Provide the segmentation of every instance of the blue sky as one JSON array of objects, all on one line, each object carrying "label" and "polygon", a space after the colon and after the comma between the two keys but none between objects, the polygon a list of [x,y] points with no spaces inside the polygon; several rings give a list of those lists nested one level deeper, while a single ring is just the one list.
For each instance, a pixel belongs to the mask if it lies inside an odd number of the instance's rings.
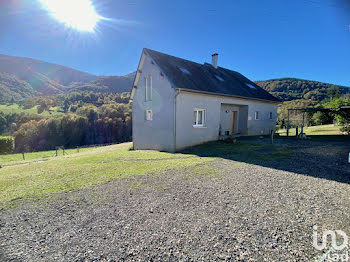
[{"label": "blue sky", "polygon": [[154,0],[143,1],[133,0],[93,0],[96,9],[100,15],[112,19],[99,22],[96,34],[80,32],[66,28],[41,8],[37,0],[0,0],[0,53],[18,56],[30,57],[67,66],[98,75],[123,75],[136,70],[142,48],[146,47],[201,63],[210,62],[212,52],[219,52],[219,65],[240,72],[253,80],[261,80],[284,77],[295,77],[350,86],[350,0],[229,0],[225,1],[201,0],[178,0],[174,1]]}]

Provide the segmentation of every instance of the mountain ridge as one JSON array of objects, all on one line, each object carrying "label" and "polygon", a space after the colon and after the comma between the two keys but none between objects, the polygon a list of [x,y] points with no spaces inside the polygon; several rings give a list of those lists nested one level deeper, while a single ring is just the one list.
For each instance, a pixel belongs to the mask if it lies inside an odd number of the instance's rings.
[{"label": "mountain ridge", "polygon": [[317,101],[321,101],[327,98],[330,92],[339,92],[340,95],[350,94],[350,87],[339,85],[321,82],[319,81],[302,79],[289,77],[280,78],[265,80],[255,81],[255,83],[278,98],[283,101],[288,101],[301,99]]},{"label": "mountain ridge", "polygon": [[39,95],[51,95],[60,93],[65,91],[66,85],[74,81],[87,82],[97,79],[97,76],[96,76],[67,67],[30,58],[16,57],[0,54],[0,72],[6,73],[23,81],[26,81]]},{"label": "mountain ridge", "polygon": [[[34,96],[41,96],[54,95],[70,91],[74,89],[84,91],[84,87],[88,90],[98,92],[130,92],[132,84],[133,76],[129,74],[125,76],[99,76],[68,67],[31,58],[0,54],[0,74],[0,85],[1,91],[0,98],[0,102],[3,103]],[[12,87],[10,83],[14,85]]]},{"label": "mountain ridge", "polygon": [[[0,54],[0,103],[8,102],[29,97],[38,96],[56,95],[56,94],[75,91],[86,91],[110,93],[115,93],[130,92],[135,75],[135,72],[122,76],[99,76],[57,64],[26,57],[12,56]],[[345,86],[311,80],[289,77],[255,81],[260,86],[281,100],[286,101],[301,99],[317,101],[321,101],[328,97],[329,89],[338,89],[340,94],[350,94],[350,88]]]},{"label": "mountain ridge", "polygon": [[285,80],[297,80],[304,81],[317,82],[329,85],[341,86],[345,87],[350,88],[350,86],[346,86],[341,84],[339,84],[328,82],[324,82],[316,80],[300,78],[296,77],[282,77],[278,78],[273,78],[265,80],[254,80],[254,82],[263,82],[268,81]]}]

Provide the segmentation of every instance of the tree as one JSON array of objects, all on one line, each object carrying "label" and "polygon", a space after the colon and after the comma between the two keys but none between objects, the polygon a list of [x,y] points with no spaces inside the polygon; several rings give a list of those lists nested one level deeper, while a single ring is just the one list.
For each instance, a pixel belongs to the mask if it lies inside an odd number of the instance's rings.
[{"label": "tree", "polygon": [[335,98],[339,98],[340,96],[340,92],[338,87],[332,87],[327,89],[327,94],[330,100],[331,100]]},{"label": "tree", "polygon": [[80,92],[75,91],[64,94],[57,95],[57,97],[46,97],[34,98],[26,101],[26,105],[30,107],[39,105],[39,113],[53,105],[61,107],[62,109],[72,111],[59,116],[45,117],[41,115],[29,115],[24,113],[9,115],[5,118],[7,123],[13,123],[17,126],[13,129],[15,139],[17,152],[28,151],[50,150],[58,146],[64,146],[68,148],[89,144],[117,143],[131,140],[131,106],[129,103],[129,94],[110,94],[106,93]]},{"label": "tree", "polygon": [[325,112],[317,111],[317,112],[313,114],[311,119],[312,123],[312,124],[317,125],[329,124],[332,123],[333,119],[331,115],[330,114]]},{"label": "tree", "polygon": [[70,108],[70,103],[68,99],[65,99],[64,102],[63,106],[63,110],[65,113],[68,112],[69,106]]},{"label": "tree", "polygon": [[6,137],[1,137],[0,135],[0,154],[9,154],[13,152],[14,146],[14,142],[12,137],[8,136]]},{"label": "tree", "polygon": [[350,111],[348,110],[341,110],[340,107],[349,106],[350,106],[350,98],[340,97],[339,98],[335,98],[329,102],[326,103],[322,106],[332,108],[333,110],[332,114],[334,115],[337,121],[338,125],[342,126],[341,127],[341,131],[345,132],[350,135]]},{"label": "tree", "polygon": [[1,112],[0,113],[0,134],[2,134],[5,130],[7,125],[7,121],[4,114]]},{"label": "tree", "polygon": [[47,102],[48,101],[42,100],[41,100],[39,105],[37,109],[38,114],[40,114],[45,111],[49,111],[50,107]]}]

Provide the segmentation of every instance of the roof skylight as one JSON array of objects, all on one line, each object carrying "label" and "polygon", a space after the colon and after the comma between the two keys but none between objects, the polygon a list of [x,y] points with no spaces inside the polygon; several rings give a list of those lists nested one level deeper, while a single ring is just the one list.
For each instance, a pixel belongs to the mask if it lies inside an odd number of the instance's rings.
[{"label": "roof skylight", "polygon": [[256,89],[256,87],[251,84],[246,83],[246,84],[249,88]]},{"label": "roof skylight", "polygon": [[217,75],[214,76],[220,81],[224,81],[225,80],[221,77]]},{"label": "roof skylight", "polygon": [[186,74],[190,74],[190,72],[185,68],[179,67],[180,71],[181,71]]}]

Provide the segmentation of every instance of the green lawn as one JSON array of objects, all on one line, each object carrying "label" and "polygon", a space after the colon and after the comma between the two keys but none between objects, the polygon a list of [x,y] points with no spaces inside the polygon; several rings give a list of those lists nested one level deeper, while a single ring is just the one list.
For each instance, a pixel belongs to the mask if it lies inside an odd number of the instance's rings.
[{"label": "green lawn", "polygon": [[[39,152],[27,153],[24,154],[25,160],[23,160],[23,156],[21,153],[4,155],[0,155],[0,165],[11,165],[30,162],[41,160],[47,160],[52,157],[56,157],[56,152],[57,151],[54,150],[50,151],[43,151]],[[65,151],[65,155],[69,155],[71,154],[78,153],[77,149],[66,149]],[[78,151],[80,152],[84,152],[85,151],[95,149],[93,148],[82,148]],[[63,150],[58,150],[57,154],[58,156],[62,156],[63,154]]]},{"label": "green lawn", "polygon": [[[7,105],[0,104],[0,112],[3,112],[4,114],[19,113],[25,113],[33,115],[39,114],[37,112],[37,106],[34,107],[29,109],[25,109],[17,104]],[[46,111],[38,115],[46,117],[54,116],[62,114],[63,113],[57,112],[58,108],[51,108],[54,110],[50,115],[50,113]]]},{"label": "green lawn", "polygon": [[184,151],[189,154],[193,154],[204,157],[216,157],[228,159],[250,163],[254,164],[258,163],[262,161],[267,162],[279,160],[282,160],[291,155],[290,151],[287,151],[282,147],[277,146],[269,144],[266,145],[262,144],[257,144],[249,142],[239,142],[235,144],[223,142],[224,141],[219,141],[215,142],[211,142],[193,147],[194,148],[189,148]]},{"label": "green lawn", "polygon": [[[340,135],[343,133],[339,131],[339,126],[333,125],[335,124],[331,124],[329,125],[325,125],[315,126],[305,127],[304,129],[304,133],[306,133],[306,135]],[[296,130],[297,129],[293,128],[289,130],[289,135],[291,136],[295,136],[296,134]],[[286,129],[281,129],[276,133],[278,133],[282,136],[286,136]],[[299,131],[300,133],[300,128]]]},{"label": "green lawn", "polygon": [[[205,158],[195,157],[188,154],[174,154],[152,151],[135,151],[129,150],[131,143],[125,143],[123,144],[97,148],[74,154],[58,157],[54,157],[42,162],[31,162],[27,164],[21,164],[4,167],[0,169],[0,204],[10,200],[34,197],[40,197],[50,193],[73,190],[108,182],[114,179],[146,174],[156,174],[162,171],[177,168],[181,168],[198,164],[209,160],[211,158]],[[41,158],[40,153],[34,153],[33,160],[37,157]],[[50,156],[50,153],[41,153]]]},{"label": "green lawn", "polygon": [[180,153],[170,153],[154,151],[146,151],[130,150],[132,143],[128,143],[82,150],[78,153],[75,149],[67,151],[69,155],[54,157],[55,151],[42,152],[27,154],[27,160],[23,161],[20,154],[0,156],[0,160],[4,166],[0,170],[0,205],[11,206],[11,200],[41,197],[53,193],[79,189],[108,182],[112,180],[117,179],[148,174],[149,175],[158,175],[167,170],[188,167],[193,167],[192,171],[187,171],[189,175],[197,176],[201,175],[214,176],[216,171],[211,169],[210,164],[203,166],[197,165],[219,158],[223,158],[239,161],[256,164],[262,161],[281,161],[288,158],[289,154],[281,146],[240,143],[211,142],[206,144],[190,148]]}]

